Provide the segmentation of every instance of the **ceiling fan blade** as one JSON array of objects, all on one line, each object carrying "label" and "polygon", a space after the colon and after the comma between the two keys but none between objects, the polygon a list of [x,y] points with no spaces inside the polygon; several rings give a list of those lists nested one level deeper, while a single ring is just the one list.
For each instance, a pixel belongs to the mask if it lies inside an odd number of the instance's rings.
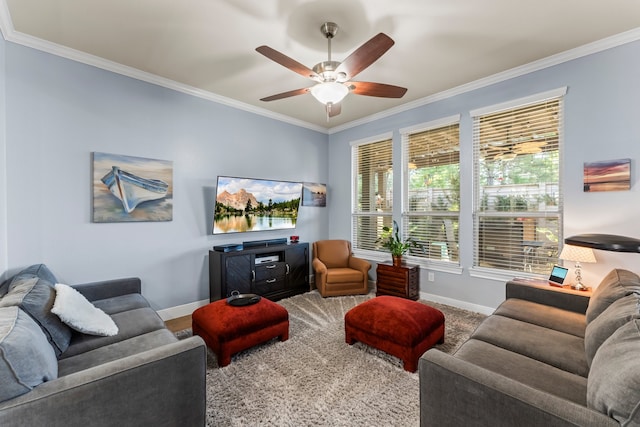
[{"label": "ceiling fan blade", "polygon": [[337,104],[329,103],[327,105],[326,103],[326,108],[327,116],[329,117],[333,117],[339,115],[341,112],[341,103],[335,103]]},{"label": "ceiling fan blade", "polygon": [[338,66],[335,73],[345,73],[347,77],[347,80],[351,79],[378,59],[390,48],[394,45],[394,41],[390,37],[383,33],[379,33],[357,49]]},{"label": "ceiling fan blade", "polygon": [[368,82],[350,82],[348,83],[352,93],[360,95],[389,98],[400,98],[407,92],[407,88],[387,84]]},{"label": "ceiling fan blade", "polygon": [[264,102],[270,101],[277,100],[294,96],[305,94],[309,92],[310,88],[301,88],[303,89],[298,89],[281,93],[260,99],[262,101],[266,101]]},{"label": "ceiling fan blade", "polygon": [[304,65],[285,55],[267,46],[264,45],[256,48],[256,51],[277,63],[305,77],[320,81],[320,76],[315,72]]}]

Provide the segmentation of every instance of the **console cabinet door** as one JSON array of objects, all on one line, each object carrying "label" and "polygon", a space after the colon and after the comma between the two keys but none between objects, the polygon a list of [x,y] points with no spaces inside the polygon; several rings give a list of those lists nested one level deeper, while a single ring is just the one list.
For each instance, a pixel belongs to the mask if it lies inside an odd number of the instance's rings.
[{"label": "console cabinet door", "polygon": [[221,297],[225,298],[231,295],[232,291],[237,291],[242,294],[252,293],[252,286],[254,270],[253,259],[251,254],[242,255],[227,256],[225,260],[225,266],[223,272],[225,276],[224,281],[224,288],[226,288],[226,293]]},{"label": "console cabinet door", "polygon": [[287,285],[288,288],[300,288],[306,291],[308,290],[308,273],[309,268],[308,263],[308,244],[301,244],[295,245],[291,245],[287,250],[285,254],[285,260],[288,266]]}]

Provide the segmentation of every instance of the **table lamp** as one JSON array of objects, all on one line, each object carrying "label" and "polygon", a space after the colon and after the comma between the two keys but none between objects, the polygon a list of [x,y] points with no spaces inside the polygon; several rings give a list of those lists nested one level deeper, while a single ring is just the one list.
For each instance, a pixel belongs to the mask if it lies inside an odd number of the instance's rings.
[{"label": "table lamp", "polygon": [[576,246],[565,244],[560,255],[560,259],[575,262],[575,268],[576,282],[571,288],[582,291],[587,290],[586,286],[582,284],[581,269],[581,262],[591,263],[595,263],[596,261],[594,253],[592,249],[588,247]]}]

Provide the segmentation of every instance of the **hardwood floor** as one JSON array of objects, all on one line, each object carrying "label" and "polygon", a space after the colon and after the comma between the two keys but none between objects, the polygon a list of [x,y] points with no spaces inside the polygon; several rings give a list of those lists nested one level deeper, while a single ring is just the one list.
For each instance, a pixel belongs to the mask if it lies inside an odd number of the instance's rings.
[{"label": "hardwood floor", "polygon": [[166,327],[171,331],[175,333],[175,332],[183,330],[189,328],[191,328],[192,324],[191,315],[185,316],[169,320],[165,322]]}]

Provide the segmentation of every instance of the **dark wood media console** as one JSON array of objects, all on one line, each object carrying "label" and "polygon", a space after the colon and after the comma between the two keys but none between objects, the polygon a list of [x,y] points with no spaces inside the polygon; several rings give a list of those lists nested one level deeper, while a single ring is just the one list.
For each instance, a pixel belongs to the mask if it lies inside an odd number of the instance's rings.
[{"label": "dark wood media console", "polygon": [[252,293],[260,295],[274,301],[291,296],[309,291],[309,243],[292,243],[248,248],[238,251],[225,252],[209,250],[209,259],[210,302],[229,297],[234,290],[242,294]]}]

